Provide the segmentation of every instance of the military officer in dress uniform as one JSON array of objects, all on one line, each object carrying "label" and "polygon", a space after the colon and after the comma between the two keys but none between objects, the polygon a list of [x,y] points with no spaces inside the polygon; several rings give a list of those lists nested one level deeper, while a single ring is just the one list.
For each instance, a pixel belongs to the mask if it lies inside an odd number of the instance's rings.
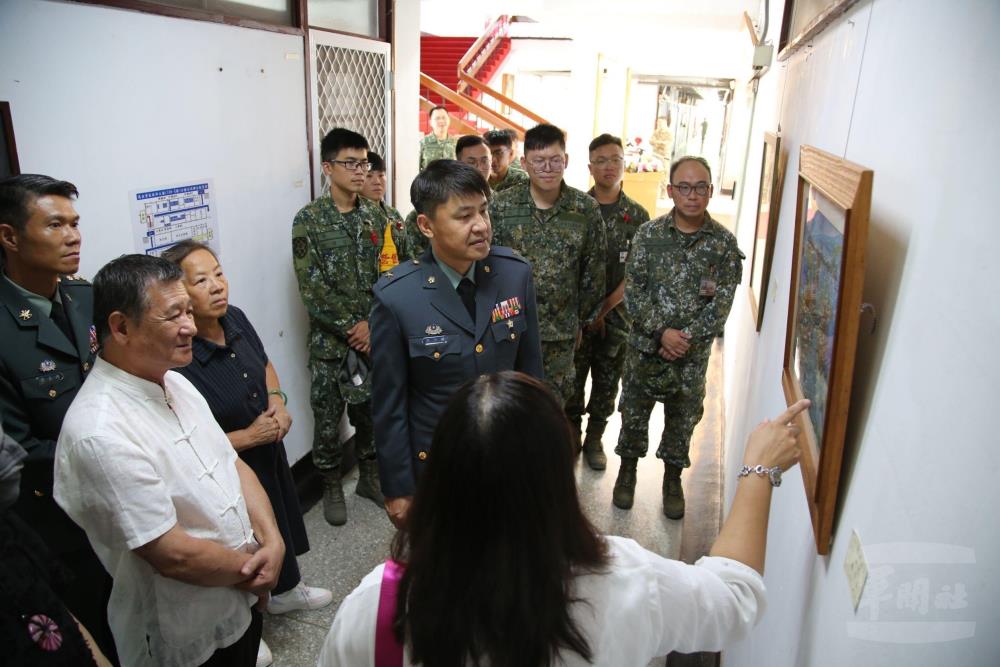
[{"label": "military officer in dress uniform", "polygon": [[84,532],[57,506],[52,497],[54,455],[63,417],[92,366],[98,348],[92,319],[93,299],[91,283],[71,275],[79,269],[81,241],[79,218],[72,201],[79,193],[73,184],[41,175],[25,174],[0,181],[0,246],[3,250],[4,266],[0,282],[0,408],[4,431],[26,450],[19,498],[12,509],[41,536],[51,551],[72,576],[61,596],[69,609],[91,631],[103,651],[114,660],[115,652],[105,613],[112,583],[93,551]]},{"label": "military officer in dress uniform", "polygon": [[[478,135],[464,135],[457,140],[456,147],[456,159],[475,168],[488,180],[491,174],[491,163],[489,147],[485,140]],[[418,212],[414,209],[406,218],[404,224],[407,236],[407,245],[412,258],[419,258],[429,247],[429,240],[420,232],[416,222]],[[490,200],[495,193],[490,187]]]},{"label": "military officer in dress uniform", "polygon": [[398,526],[404,520],[420,471],[428,456],[434,428],[450,397],[463,382],[480,374],[514,369],[542,378],[543,372],[534,287],[530,264],[508,248],[491,246],[492,233],[487,207],[490,190],[484,177],[473,167],[450,159],[433,162],[413,181],[410,198],[418,212],[418,224],[432,246],[422,257],[410,260],[383,275],[375,285],[373,310],[370,317],[373,382],[372,403],[380,477],[390,519]]}]

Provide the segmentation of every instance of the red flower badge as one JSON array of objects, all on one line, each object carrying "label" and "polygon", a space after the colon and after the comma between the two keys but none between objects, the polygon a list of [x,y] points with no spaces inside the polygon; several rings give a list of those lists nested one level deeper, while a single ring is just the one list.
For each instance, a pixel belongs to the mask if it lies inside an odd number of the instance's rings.
[{"label": "red flower badge", "polygon": [[41,614],[37,614],[30,617],[28,624],[28,630],[31,638],[43,651],[52,652],[58,650],[62,643],[63,639],[61,631],[56,623],[48,616]]},{"label": "red flower badge", "polygon": [[623,214],[623,220],[626,224],[627,223],[631,221],[631,217],[630,216],[627,212]]},{"label": "red flower badge", "polygon": [[370,237],[373,244],[373,245],[377,246],[378,244],[378,236],[376,232],[372,230]]}]

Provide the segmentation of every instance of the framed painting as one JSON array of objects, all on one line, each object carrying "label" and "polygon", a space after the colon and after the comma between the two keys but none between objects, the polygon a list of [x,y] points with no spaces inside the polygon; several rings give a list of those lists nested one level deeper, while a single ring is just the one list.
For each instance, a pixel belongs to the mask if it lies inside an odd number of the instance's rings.
[{"label": "framed painting", "polygon": [[777,61],[783,61],[825,29],[830,24],[856,4],[859,0],[785,0],[781,32],[779,40]]},{"label": "framed painting", "polygon": [[748,291],[750,296],[751,312],[756,324],[756,331],[761,330],[773,255],[783,182],[787,156],[781,152],[781,140],[777,134],[768,132],[765,136],[762,159],[759,192],[755,223],[755,231],[751,262],[751,271]]},{"label": "framed painting", "polygon": [[12,118],[9,103],[5,101],[0,101],[0,180],[19,174],[20,170],[14,135]]},{"label": "framed painting", "polygon": [[838,490],[851,389],[862,298],[865,254],[874,172],[808,145],[800,148],[795,235],[791,273],[789,306],[782,378],[783,391],[789,404],[805,397],[813,404],[796,419],[801,432],[801,469],[819,554],[829,553]]}]

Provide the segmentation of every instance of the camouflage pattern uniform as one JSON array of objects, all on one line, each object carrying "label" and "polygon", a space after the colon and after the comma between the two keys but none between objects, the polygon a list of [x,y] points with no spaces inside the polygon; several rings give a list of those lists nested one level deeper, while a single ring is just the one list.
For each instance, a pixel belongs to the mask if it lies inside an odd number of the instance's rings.
[{"label": "camouflage pattern uniform", "polygon": [[[706,370],[713,340],[727,319],[737,286],[741,282],[743,256],[733,234],[705,214],[705,222],[697,232],[688,235],[678,230],[672,212],[642,225],[635,235],[626,273],[625,306],[632,325],[626,350],[622,396],[618,407],[622,415],[622,427],[615,453],[622,457],[643,458],[648,448],[648,420],[655,401],[664,402],[665,424],[656,457],[680,469],[690,466],[688,452],[691,434],[702,417]],[[689,350],[681,359],[666,361],[657,354],[664,328],[674,328],[691,334]],[[700,295],[706,286],[705,281],[715,281],[715,296]]]},{"label": "camouflage pattern uniform", "polygon": [[[597,331],[584,332],[581,347],[575,353],[575,381],[572,395],[567,402],[566,411],[572,423],[580,430],[583,412],[588,413],[588,434],[594,433],[598,439],[604,431],[608,418],[613,412],[624,362],[624,347],[629,328],[624,303],[620,303],[605,316],[605,334],[603,339]],[[633,237],[640,225],[650,220],[647,211],[639,204],[621,191],[615,212],[605,220],[607,241],[606,278],[606,297],[624,281],[626,265]],[[592,378],[590,397],[585,409],[584,404],[585,384],[589,372]],[[586,194],[593,196],[593,189]]]},{"label": "camouflage pattern uniform", "polygon": [[[312,457],[316,467],[322,471],[339,469],[343,449],[339,436],[339,424],[346,402],[350,420],[355,429],[358,460],[373,460],[375,456],[373,437],[369,386],[345,396],[338,381],[339,371],[349,349],[347,331],[359,322],[368,319],[372,304],[372,287],[379,277],[378,269],[387,218],[377,204],[358,195],[356,208],[347,214],[339,212],[332,198],[327,193],[301,209],[294,219],[292,230],[292,245],[295,271],[301,297],[309,315],[309,365],[311,376],[311,402],[315,423]],[[401,257],[406,250],[405,234],[400,224],[395,225],[391,233]]]},{"label": "camouflage pattern uniform", "polygon": [[499,182],[492,186],[495,192],[499,192],[507,190],[514,186],[529,182],[529,177],[527,173],[512,162],[508,168],[506,175]]},{"label": "camouflage pattern uniform", "polygon": [[426,135],[421,139],[420,146],[420,160],[419,167],[421,171],[431,162],[438,159],[456,159],[456,150],[457,138],[449,135],[445,139],[440,140],[432,133]]},{"label": "camouflage pattern uniform", "polygon": [[[414,208],[407,216],[404,223],[404,228],[407,240],[407,245],[409,252],[405,259],[417,259],[423,255],[429,247],[429,239],[422,234],[417,226],[417,212]],[[401,254],[401,259],[404,259]]]},{"label": "camouflage pattern uniform", "polygon": [[582,326],[593,321],[600,309],[605,293],[606,235],[605,226],[596,201],[584,193],[564,184],[555,206],[545,210],[538,209],[531,196],[528,182],[500,193],[490,204],[494,244],[510,247],[525,257],[533,266],[545,378],[564,404],[573,390],[573,361],[576,338]]}]

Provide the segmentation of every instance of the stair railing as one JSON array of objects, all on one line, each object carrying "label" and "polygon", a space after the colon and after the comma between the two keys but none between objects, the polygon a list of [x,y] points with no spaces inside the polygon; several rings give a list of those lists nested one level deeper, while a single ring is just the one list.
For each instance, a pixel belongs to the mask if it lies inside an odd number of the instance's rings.
[{"label": "stair railing", "polygon": [[512,130],[519,140],[523,140],[525,128],[502,114],[490,108],[476,100],[466,95],[460,95],[443,84],[421,72],[420,77],[420,86],[448,101],[455,104],[466,113],[474,117],[469,119],[476,123],[481,122],[494,128]]},{"label": "stair railing", "polygon": [[[507,37],[510,20],[510,16],[504,15],[496,19],[472,45],[459,62],[457,68],[458,81],[457,89],[460,94],[523,128],[535,124],[547,124],[549,121],[476,78],[479,72],[494,52],[503,39]],[[478,91],[480,99],[476,99],[472,94],[472,90]],[[512,118],[512,114],[520,114],[517,119]]]},{"label": "stair railing", "polygon": [[490,24],[481,36],[473,43],[465,54],[459,61],[457,66],[459,77],[457,88],[459,93],[466,94],[466,85],[463,81],[462,74],[464,73],[473,78],[477,76],[482,68],[493,54],[503,38],[507,37],[510,17],[506,15],[502,15]]}]

